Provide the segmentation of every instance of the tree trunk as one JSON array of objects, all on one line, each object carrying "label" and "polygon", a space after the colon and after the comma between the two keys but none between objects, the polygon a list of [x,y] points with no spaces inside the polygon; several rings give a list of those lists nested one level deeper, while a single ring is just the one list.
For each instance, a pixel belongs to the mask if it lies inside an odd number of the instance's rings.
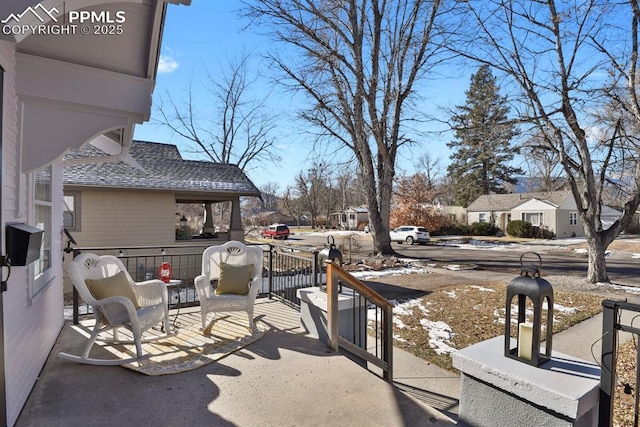
[{"label": "tree trunk", "polygon": [[589,263],[587,277],[589,283],[607,283],[610,281],[607,273],[605,256],[607,245],[602,244],[598,238],[587,239],[588,245],[588,255]]},{"label": "tree trunk", "polygon": [[366,195],[370,226],[373,239],[373,246],[375,255],[391,255],[395,252],[392,250],[389,231],[390,193],[388,197],[381,191],[380,202],[377,196],[376,175],[373,168],[372,161],[365,163],[365,170],[363,176],[367,188]]}]

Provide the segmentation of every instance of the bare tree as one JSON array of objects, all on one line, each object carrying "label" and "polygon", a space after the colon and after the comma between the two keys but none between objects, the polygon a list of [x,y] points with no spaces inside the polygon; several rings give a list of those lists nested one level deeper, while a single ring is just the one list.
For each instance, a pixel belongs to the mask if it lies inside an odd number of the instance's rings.
[{"label": "bare tree", "polygon": [[437,0],[399,0],[395,1],[367,0],[324,1],[314,0],[244,0],[249,9],[248,14],[259,22],[273,26],[272,36],[300,55],[290,59],[282,55],[273,55],[271,59],[276,67],[283,72],[291,87],[304,93],[311,101],[310,107],[300,113],[301,117],[319,129],[321,138],[338,144],[353,152],[358,164],[358,172],[365,180],[367,202],[375,252],[383,254],[393,254],[390,241],[389,226],[392,190],[396,169],[396,157],[401,146],[408,141],[405,131],[406,110],[415,98],[414,84],[428,72],[440,50],[441,43],[438,25],[441,1]]},{"label": "bare tree", "polygon": [[189,84],[186,102],[177,103],[170,94],[160,101],[158,108],[161,118],[158,123],[168,128],[175,134],[195,144],[195,151],[206,156],[214,162],[238,165],[245,172],[256,167],[259,163],[279,160],[274,147],[274,139],[271,134],[274,128],[273,118],[268,114],[264,101],[251,98],[251,90],[255,79],[250,78],[248,70],[248,56],[244,55],[237,61],[229,60],[228,64],[220,67],[220,73],[213,74],[206,72],[206,91],[210,96],[207,100],[207,108],[214,105],[214,113],[209,117],[202,117],[197,113],[202,110],[196,103],[194,96],[193,79]]},{"label": "bare tree", "polygon": [[429,151],[421,155],[417,158],[414,166],[426,177],[426,182],[429,187],[432,191],[437,185],[438,181],[442,180],[443,173],[443,169],[441,165],[441,158],[433,158]]},{"label": "bare tree", "polygon": [[279,188],[278,184],[273,182],[268,182],[260,187],[261,197],[261,206],[262,210],[269,211],[277,211],[280,197],[277,195]]},{"label": "bare tree", "polygon": [[295,188],[287,187],[282,196],[281,203],[284,213],[288,214],[292,216],[296,219],[297,225],[299,228],[304,209],[304,205],[302,202],[301,198],[296,196],[296,192]]},{"label": "bare tree", "polygon": [[[619,1],[600,0],[527,2],[499,0],[458,2],[463,17],[473,20],[465,28],[475,30],[459,45],[472,48],[459,51],[465,56],[493,67],[504,75],[513,87],[523,121],[531,125],[531,132],[540,136],[540,148],[551,151],[559,159],[576,203],[578,214],[583,221],[589,249],[589,264],[587,277],[590,282],[608,282],[605,257],[606,248],[630,222],[640,202],[640,166],[638,148],[631,129],[624,127],[627,122],[640,123],[640,103],[638,99],[638,27],[640,12],[637,0]],[[624,213],[608,229],[604,229],[600,216],[603,204],[603,196],[614,179],[623,180],[619,173],[625,171],[624,199],[620,201]],[[604,123],[596,113],[613,104],[615,115]]]},{"label": "bare tree", "polygon": [[535,133],[523,145],[523,149],[529,171],[529,177],[531,177],[527,186],[527,191],[555,191],[560,189],[565,186],[567,181],[563,176],[562,166],[556,152],[548,149],[544,141],[546,136]]},{"label": "bare tree", "polygon": [[318,224],[318,218],[324,206],[323,202],[326,198],[327,187],[326,182],[325,169],[321,163],[315,162],[312,167],[308,169],[306,173],[300,172],[296,177],[296,190],[300,197],[302,204],[311,217],[311,225],[314,229]]}]

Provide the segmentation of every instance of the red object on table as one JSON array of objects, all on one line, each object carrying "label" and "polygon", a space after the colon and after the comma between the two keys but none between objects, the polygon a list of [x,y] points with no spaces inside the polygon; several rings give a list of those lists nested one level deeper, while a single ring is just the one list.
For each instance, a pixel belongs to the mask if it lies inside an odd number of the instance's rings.
[{"label": "red object on table", "polygon": [[170,264],[167,262],[163,262],[160,267],[159,270],[159,279],[166,283],[167,283],[171,280],[172,274],[172,270]]}]

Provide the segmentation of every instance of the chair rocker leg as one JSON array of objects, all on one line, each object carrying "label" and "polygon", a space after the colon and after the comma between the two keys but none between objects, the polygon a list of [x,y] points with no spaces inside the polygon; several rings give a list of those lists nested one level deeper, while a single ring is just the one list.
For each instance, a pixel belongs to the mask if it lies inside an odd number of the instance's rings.
[{"label": "chair rocker leg", "polygon": [[252,310],[247,312],[248,315],[249,327],[250,330],[253,331],[255,327],[254,320],[253,312]]},{"label": "chair rocker leg", "polygon": [[78,363],[103,366],[112,366],[125,364],[141,360],[149,356],[143,356],[139,352],[136,357],[124,359],[98,359],[89,357],[90,352],[97,339],[99,333],[104,330],[97,323],[83,351],[82,356],[75,355],[64,352],[59,352],[58,356],[63,359]]},{"label": "chair rocker leg", "polygon": [[135,357],[124,359],[100,359],[84,357],[78,356],[63,352],[59,352],[58,357],[72,362],[86,364],[90,365],[105,366],[116,366],[143,360],[151,356],[148,355],[144,355],[140,357]]},{"label": "chair rocker leg", "polygon": [[204,334],[205,333],[210,332],[214,323],[216,319],[216,314],[214,311],[210,322],[208,323],[206,323],[206,316],[204,316],[202,320],[203,328],[202,330]]}]

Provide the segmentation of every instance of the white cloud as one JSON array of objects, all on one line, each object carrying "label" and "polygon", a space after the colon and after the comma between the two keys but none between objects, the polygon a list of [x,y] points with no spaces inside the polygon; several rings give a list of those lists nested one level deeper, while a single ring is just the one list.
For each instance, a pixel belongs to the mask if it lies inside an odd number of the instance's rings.
[{"label": "white cloud", "polygon": [[178,68],[179,64],[177,61],[170,57],[165,55],[161,55],[159,61],[158,66],[158,70],[157,70],[159,74],[166,74],[174,72]]}]

